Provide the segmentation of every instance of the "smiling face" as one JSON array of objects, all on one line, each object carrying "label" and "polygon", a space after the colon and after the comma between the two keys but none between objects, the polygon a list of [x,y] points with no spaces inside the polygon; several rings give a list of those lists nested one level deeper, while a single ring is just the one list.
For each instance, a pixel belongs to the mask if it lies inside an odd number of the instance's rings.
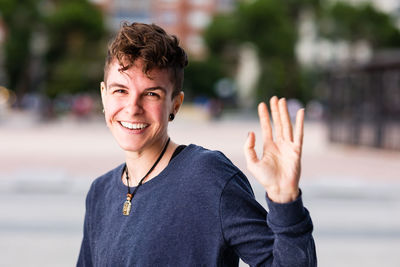
[{"label": "smiling face", "polygon": [[123,150],[134,152],[142,152],[150,148],[158,147],[166,141],[168,135],[167,130],[169,114],[172,113],[176,114],[183,100],[183,92],[172,99],[173,85],[170,79],[169,70],[152,69],[149,73],[150,78],[142,72],[142,64],[140,60],[135,61],[133,66],[125,71],[118,71],[121,67],[115,59],[108,69],[106,80],[101,86],[101,92],[106,122],[114,137]]}]

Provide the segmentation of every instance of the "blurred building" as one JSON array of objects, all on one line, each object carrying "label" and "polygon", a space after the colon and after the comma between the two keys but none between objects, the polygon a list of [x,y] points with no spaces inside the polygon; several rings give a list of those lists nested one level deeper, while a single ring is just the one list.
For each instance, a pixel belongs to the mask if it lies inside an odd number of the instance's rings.
[{"label": "blurred building", "polygon": [[202,35],[203,31],[211,21],[214,14],[222,12],[230,12],[233,8],[236,0],[142,0],[137,0],[133,1],[127,0],[92,0],[90,1],[100,6],[104,11],[107,17],[108,28],[113,32],[117,31],[123,21],[134,22],[155,23],[165,28],[167,32],[178,36],[181,43],[190,54],[194,56],[200,56],[204,54],[205,50],[204,41]]},{"label": "blurred building", "polygon": [[[319,37],[317,33],[317,28],[312,14],[304,13],[299,26],[300,38],[296,48],[296,54],[300,62],[304,65],[325,67],[329,65],[339,66],[348,64],[349,61],[363,64],[371,60],[373,53],[372,49],[368,43],[361,41],[353,44],[343,41],[333,42]],[[397,21],[398,28],[400,29],[400,0],[339,0],[341,1],[356,4],[368,2],[371,2],[376,8],[389,14]]]},{"label": "blurred building", "polygon": [[[373,51],[369,43],[365,41],[353,43],[342,41],[333,42],[318,36],[315,23],[311,14],[304,14],[300,27],[300,39],[297,45],[296,51],[299,61],[304,65],[322,68],[328,70],[328,77],[323,86],[327,91],[327,111],[329,130],[329,137],[331,141],[355,145],[370,146],[380,148],[400,150],[400,50],[380,51]],[[400,0],[346,0],[346,2],[357,4],[365,2],[370,2],[378,9],[389,14],[397,21],[397,25],[400,30]]]},{"label": "blurred building", "polygon": [[88,0],[96,5],[102,10],[105,15],[105,20],[108,28],[111,33],[115,33],[120,27],[123,22],[136,22],[151,23],[151,1],[145,0],[137,0],[133,1],[127,0]]},{"label": "blurred building", "polygon": [[210,23],[214,14],[223,12],[227,12],[233,9],[234,1],[232,0],[152,0],[152,21],[164,27],[169,32],[177,35],[180,39],[183,46],[193,55],[203,55],[205,47],[202,35],[204,30]]},{"label": "blurred building", "polygon": [[400,150],[400,50],[389,50],[380,52],[375,54],[371,61],[363,65],[351,66],[344,69],[338,69],[330,74],[327,85],[329,94],[328,99],[329,113],[329,136],[331,141],[356,145],[362,145],[390,149]]}]

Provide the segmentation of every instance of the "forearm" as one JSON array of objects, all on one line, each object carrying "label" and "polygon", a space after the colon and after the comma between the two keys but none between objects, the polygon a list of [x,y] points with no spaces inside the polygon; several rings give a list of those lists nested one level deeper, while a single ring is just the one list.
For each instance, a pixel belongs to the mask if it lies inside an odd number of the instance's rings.
[{"label": "forearm", "polygon": [[224,238],[229,246],[233,248],[241,259],[251,266],[308,266],[316,266],[316,259],[314,243],[312,236],[313,225],[308,212],[303,206],[301,197],[301,193],[295,201],[284,204],[273,203],[268,197],[267,202],[269,206],[269,213],[256,201],[246,178],[241,175],[236,175],[226,186],[221,197],[220,209],[221,219],[221,226]]},{"label": "forearm", "polygon": [[283,204],[275,203],[267,196],[267,202],[270,210],[267,216],[267,223],[273,232],[275,237],[273,248],[272,266],[303,266],[308,267],[317,265],[315,246],[312,235],[313,225],[308,211],[304,208],[300,192],[298,198],[291,202]]}]

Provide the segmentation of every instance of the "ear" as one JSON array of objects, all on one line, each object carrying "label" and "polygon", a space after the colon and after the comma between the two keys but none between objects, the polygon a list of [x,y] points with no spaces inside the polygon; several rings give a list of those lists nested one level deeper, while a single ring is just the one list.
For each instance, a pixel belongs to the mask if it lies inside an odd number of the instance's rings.
[{"label": "ear", "polygon": [[176,114],[179,110],[183,102],[184,98],[184,92],[182,91],[180,92],[179,93],[179,94],[174,97],[173,102],[173,113]]},{"label": "ear", "polygon": [[100,87],[102,102],[104,108],[104,104],[106,93],[106,86],[103,80],[100,84]]}]

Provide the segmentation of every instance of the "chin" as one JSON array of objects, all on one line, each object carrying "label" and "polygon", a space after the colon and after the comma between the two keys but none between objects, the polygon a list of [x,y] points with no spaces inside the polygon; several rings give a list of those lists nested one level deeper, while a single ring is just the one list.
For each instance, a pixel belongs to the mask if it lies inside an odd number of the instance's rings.
[{"label": "chin", "polygon": [[136,146],[126,146],[120,145],[121,149],[125,151],[126,152],[137,152],[141,151],[141,148]]},{"label": "chin", "polygon": [[133,152],[137,152],[143,149],[143,144],[134,143],[130,142],[118,142],[119,146],[125,151]]}]

